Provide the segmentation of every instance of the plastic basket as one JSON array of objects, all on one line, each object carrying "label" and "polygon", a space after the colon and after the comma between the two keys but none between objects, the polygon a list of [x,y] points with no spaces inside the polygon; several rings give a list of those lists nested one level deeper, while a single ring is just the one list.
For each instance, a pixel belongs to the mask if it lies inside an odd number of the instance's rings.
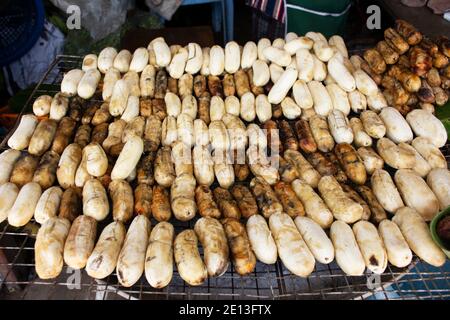
[{"label": "plastic basket", "polygon": [[0,66],[6,65],[20,58],[28,52],[35,44],[42,32],[44,25],[45,15],[42,0],[2,0],[3,2],[0,7]]}]

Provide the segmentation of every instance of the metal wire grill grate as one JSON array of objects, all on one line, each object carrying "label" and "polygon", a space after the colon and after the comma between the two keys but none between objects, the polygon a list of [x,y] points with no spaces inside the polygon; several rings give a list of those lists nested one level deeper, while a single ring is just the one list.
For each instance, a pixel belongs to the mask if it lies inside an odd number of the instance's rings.
[{"label": "metal wire grill grate", "polygon": [[[147,282],[144,275],[132,288],[123,288],[118,282],[115,273],[102,280],[96,280],[89,277],[84,270],[76,271],[65,266],[59,277],[50,281],[38,279],[34,270],[34,238],[37,231],[37,225],[30,224],[22,228],[13,228],[5,222],[0,225],[0,285],[1,291],[0,298],[9,299],[134,299],[350,299],[450,299],[450,264],[449,260],[443,267],[436,268],[421,262],[415,257],[413,264],[406,268],[400,269],[389,265],[384,274],[379,276],[367,272],[364,276],[354,277],[346,276],[335,263],[325,265],[317,263],[315,272],[307,278],[300,278],[291,274],[279,261],[273,265],[258,263],[253,273],[243,277],[235,273],[231,263],[224,276],[208,279],[202,286],[190,287],[181,279],[175,267],[172,282],[165,289],[154,289]],[[43,94],[53,95],[57,93],[64,72],[80,66],[82,58],[73,56],[59,56],[37,86],[24,107],[24,111],[29,110],[35,98]],[[194,221],[182,222],[173,220],[176,232],[194,226]],[[442,151],[450,161],[450,144]]]}]

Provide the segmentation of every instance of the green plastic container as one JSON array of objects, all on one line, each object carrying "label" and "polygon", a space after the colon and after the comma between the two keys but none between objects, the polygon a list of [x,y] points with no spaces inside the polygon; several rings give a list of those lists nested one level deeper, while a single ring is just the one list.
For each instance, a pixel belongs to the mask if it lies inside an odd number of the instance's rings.
[{"label": "green plastic container", "polygon": [[450,260],[450,248],[446,247],[444,243],[439,237],[436,230],[438,222],[445,217],[449,215],[450,215],[450,207],[449,207],[444,210],[434,217],[430,224],[430,229],[432,237],[435,242],[443,251]]},{"label": "green plastic container", "polygon": [[286,0],[287,18],[287,32],[294,32],[300,35],[303,35],[310,31],[322,32],[327,37],[337,34],[342,35],[346,24],[352,0]]}]

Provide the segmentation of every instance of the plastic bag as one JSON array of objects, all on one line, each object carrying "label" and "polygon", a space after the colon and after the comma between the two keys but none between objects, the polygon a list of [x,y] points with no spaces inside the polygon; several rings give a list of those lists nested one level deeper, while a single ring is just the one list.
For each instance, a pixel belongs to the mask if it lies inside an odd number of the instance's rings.
[{"label": "plastic bag", "polygon": [[133,6],[133,1],[125,0],[98,0],[94,1],[90,0],[50,0],[54,5],[65,12],[67,12],[67,8],[72,5],[76,5],[80,8],[81,16],[81,26],[89,31],[91,37],[95,40],[99,40],[111,33],[115,31],[125,22],[127,11],[132,4]]},{"label": "plastic bag", "polygon": [[173,15],[181,4],[183,0],[146,0],[146,3],[149,8],[153,11],[157,13],[167,20],[171,20],[171,19]]},{"label": "plastic bag", "polygon": [[[40,37],[34,46],[23,56],[9,65],[3,68],[8,91],[12,95],[18,89],[24,89],[38,82],[47,70],[57,55],[62,54],[64,43],[64,36],[61,31],[48,21],[46,21],[44,25],[44,29]],[[46,79],[50,81],[58,75],[56,68],[54,74],[50,74]]]}]

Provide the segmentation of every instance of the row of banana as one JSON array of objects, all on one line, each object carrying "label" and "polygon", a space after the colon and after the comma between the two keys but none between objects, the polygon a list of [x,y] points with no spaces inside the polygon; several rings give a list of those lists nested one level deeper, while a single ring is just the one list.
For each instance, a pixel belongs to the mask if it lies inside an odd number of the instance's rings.
[{"label": "row of banana", "polygon": [[[102,85],[102,99],[108,103],[111,115],[116,117],[136,112],[136,99],[130,97],[141,97],[145,99],[153,99],[152,104],[161,104],[163,99],[171,114],[192,103],[193,91],[199,100],[199,113],[202,108],[202,101],[222,105],[222,110],[229,105],[244,121],[251,122],[257,117],[262,122],[271,117],[270,104],[280,104],[284,115],[289,119],[297,119],[303,111],[313,109],[315,113],[326,116],[334,109],[338,109],[347,115],[353,110],[358,113],[368,107],[376,111],[388,105],[373,79],[361,68],[361,64],[357,56],[348,57],[347,49],[342,38],[335,35],[328,40],[320,33],[310,32],[302,38],[290,32],[285,39],[277,39],[272,43],[267,39],[262,39],[257,43],[249,42],[242,48],[235,42],[230,42],[223,48],[216,46],[201,49],[197,44],[191,43],[185,47],[174,45],[169,47],[162,38],[154,39],[147,48],[138,48],[133,55],[127,50],[117,51],[112,48],[106,48],[98,56],[90,55],[85,57],[82,68],[69,71],[65,76],[61,84],[61,93],[55,97],[45,96],[35,107],[37,115],[58,114],[51,109],[58,110],[59,103],[56,99],[63,95],[64,105],[68,105],[65,98],[77,95],[85,99],[92,98],[100,81]],[[240,111],[235,107],[238,103],[235,94],[240,100]],[[167,90],[173,94],[167,96]]]},{"label": "row of banana", "polygon": [[384,88],[383,92],[389,104],[395,107],[405,115],[418,105],[434,113],[434,105],[441,106],[445,105],[449,99],[450,77],[450,40],[444,36],[434,41],[422,35],[415,27],[403,20],[397,20],[394,28],[387,28],[384,33],[385,40],[378,42],[376,47],[365,51],[361,63],[361,68],[370,74],[376,83]]},{"label": "row of banana", "polygon": [[[412,251],[427,262],[435,266],[441,266],[445,261],[445,255],[432,240],[426,223],[414,209],[403,207],[397,211],[393,221],[383,219],[378,228],[368,221],[359,221],[351,227],[339,219],[330,226],[330,239],[323,229],[310,218],[298,216],[294,220],[286,213],[273,213],[267,221],[260,215],[252,215],[245,224],[234,218],[217,219],[205,216],[196,221],[194,229],[186,229],[175,235],[174,227],[169,222],[159,222],[151,231],[151,221],[143,215],[136,216],[127,231],[121,222],[115,221],[105,227],[96,242],[96,220],[86,215],[77,216],[71,227],[68,219],[57,217],[49,218],[38,231],[35,247],[36,271],[41,279],[56,278],[61,272],[64,262],[69,266],[76,269],[86,268],[86,272],[93,278],[104,279],[115,271],[119,282],[122,286],[129,287],[137,283],[143,273],[151,287],[162,288],[171,283],[175,262],[179,275],[191,286],[201,285],[209,277],[221,276],[229,269],[229,255],[238,274],[247,275],[255,270],[257,260],[267,264],[274,264],[279,257],[287,269],[297,276],[306,277],[314,271],[316,261],[325,264],[335,261],[345,273],[353,276],[362,275],[366,268],[377,274],[383,273],[389,262],[398,267],[408,266],[412,259]],[[203,259],[199,252],[198,244],[199,240],[203,248]]]}]

